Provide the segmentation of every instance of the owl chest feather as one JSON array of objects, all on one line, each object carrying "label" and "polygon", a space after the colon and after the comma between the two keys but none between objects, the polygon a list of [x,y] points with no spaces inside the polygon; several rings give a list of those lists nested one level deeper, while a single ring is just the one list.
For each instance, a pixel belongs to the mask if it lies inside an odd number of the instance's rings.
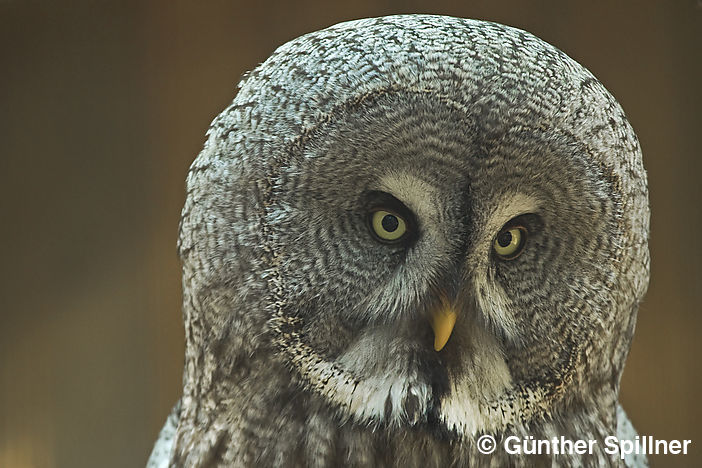
[{"label": "owl chest feather", "polygon": [[[629,464],[598,452],[586,455],[545,453],[528,455],[505,453],[504,442],[510,436],[512,440],[543,439],[564,436],[568,439],[601,439],[616,429],[608,429],[604,423],[583,413],[569,419],[569,424],[544,423],[512,428],[494,436],[498,446],[494,453],[487,455],[481,453],[476,437],[459,437],[429,423],[406,427],[391,427],[355,422],[341,416],[338,410],[330,407],[316,395],[298,388],[289,374],[273,366],[265,372],[255,372],[246,379],[221,391],[239,396],[233,399],[200,398],[198,406],[181,410],[180,432],[191,438],[187,443],[178,442],[186,451],[173,453],[176,466],[267,466],[334,467],[343,466],[374,467],[444,467],[449,466],[496,467],[573,466],[645,466],[645,464]],[[189,430],[182,431],[186,425],[192,425]]]}]

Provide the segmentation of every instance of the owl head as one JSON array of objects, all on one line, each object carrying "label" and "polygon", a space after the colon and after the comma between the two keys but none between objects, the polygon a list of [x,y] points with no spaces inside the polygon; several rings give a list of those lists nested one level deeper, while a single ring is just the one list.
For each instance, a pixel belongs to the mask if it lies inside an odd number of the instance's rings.
[{"label": "owl head", "polygon": [[612,423],[620,377],[633,332],[637,307],[647,287],[649,262],[647,185],[638,142],[618,103],[589,72],[560,51],[524,31],[492,23],[434,16],[412,15],[361,20],[341,24],[288,42],[241,81],[235,101],[213,121],[204,148],[189,170],[179,241],[183,272],[186,355],[184,406],[200,410],[235,397],[231,389],[266,370],[286,375],[270,391],[316,401],[334,413],[340,422],[383,428],[422,427],[458,437],[546,421],[560,412],[593,412]]}]

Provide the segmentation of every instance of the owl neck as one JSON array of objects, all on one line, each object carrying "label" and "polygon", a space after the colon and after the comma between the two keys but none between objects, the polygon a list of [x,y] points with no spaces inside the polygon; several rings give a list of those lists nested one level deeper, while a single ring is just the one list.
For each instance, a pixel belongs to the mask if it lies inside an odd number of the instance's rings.
[{"label": "owl neck", "polygon": [[[275,465],[284,459],[286,466],[339,466],[344,465],[375,466],[400,466],[412,460],[423,460],[428,465],[479,466],[487,462],[476,446],[477,436],[457,437],[429,424],[405,427],[372,426],[355,422],[312,392],[299,390],[300,381],[271,355],[260,353],[248,361],[249,366],[238,365],[229,379],[224,380],[210,376],[193,387],[194,393],[184,395],[175,453],[177,466],[233,465],[238,466]],[[611,400],[613,409],[603,412],[604,405],[588,405],[580,400],[553,412],[552,418],[514,425],[491,433],[500,441],[513,436],[524,441],[530,436],[537,440],[549,440],[562,437],[569,440],[596,440],[601,448],[605,436],[616,434],[615,401]],[[559,466],[575,466],[582,461],[575,457],[545,455],[541,457],[529,457],[524,466],[550,465],[553,461]],[[492,464],[515,466],[515,457],[501,452],[491,458]],[[616,462],[606,458],[603,453],[592,466],[616,466]],[[593,395],[592,400],[598,402],[599,396]],[[204,360],[212,362],[214,355]]]},{"label": "owl neck", "polygon": [[[427,423],[413,426],[395,427],[357,422],[337,407],[329,404],[326,398],[310,389],[300,390],[303,383],[272,348],[260,348],[252,355],[241,355],[222,337],[221,343],[188,353],[184,391],[173,459],[177,466],[272,466],[278,464],[289,466],[335,466],[348,465],[371,466],[403,466],[413,460],[424,460],[428,466],[479,466],[488,462],[477,448],[476,441],[481,434],[461,435],[446,432],[445,428]],[[513,424],[495,431],[486,431],[503,441],[510,436],[524,441],[531,435],[536,441],[564,437],[569,440],[596,440],[601,448],[605,436],[616,434],[616,397],[613,391],[592,392],[589,399],[564,399],[562,406],[552,409],[547,418]],[[523,466],[551,466],[552,462],[560,466],[576,466],[583,461],[574,456],[544,455],[540,457],[529,457]],[[505,466],[519,466],[520,461],[503,451],[491,457],[490,462]],[[617,466],[615,462],[601,454],[593,466]],[[198,332],[195,327],[186,333],[193,334]]]}]

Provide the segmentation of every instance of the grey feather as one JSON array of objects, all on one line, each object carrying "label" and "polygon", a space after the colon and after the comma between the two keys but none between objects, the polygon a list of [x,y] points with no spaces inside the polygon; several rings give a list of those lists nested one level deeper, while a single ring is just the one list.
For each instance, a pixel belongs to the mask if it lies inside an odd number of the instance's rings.
[{"label": "grey feather", "polygon": [[[617,430],[616,435],[619,440],[624,440],[635,441],[638,434],[621,405],[617,405]],[[648,467],[648,461],[646,454],[634,453],[625,454],[624,462],[626,466],[630,468],[641,468]]]},{"label": "grey feather", "polygon": [[181,406],[179,400],[174,406],[159,434],[158,438],[153,448],[146,465],[147,468],[167,468],[172,456]]}]

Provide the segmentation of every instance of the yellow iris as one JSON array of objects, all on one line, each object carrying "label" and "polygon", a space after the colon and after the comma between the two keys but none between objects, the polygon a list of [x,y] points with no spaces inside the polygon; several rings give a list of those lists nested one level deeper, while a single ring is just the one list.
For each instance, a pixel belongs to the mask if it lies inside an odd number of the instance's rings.
[{"label": "yellow iris", "polygon": [[504,259],[512,259],[519,255],[523,249],[526,236],[526,230],[522,227],[517,226],[504,229],[497,235],[493,244],[493,248],[497,254]]},{"label": "yellow iris", "polygon": [[375,233],[381,240],[388,241],[394,241],[399,239],[406,233],[407,229],[405,220],[400,216],[392,212],[384,210],[378,210],[373,212],[371,222],[372,228]]}]

